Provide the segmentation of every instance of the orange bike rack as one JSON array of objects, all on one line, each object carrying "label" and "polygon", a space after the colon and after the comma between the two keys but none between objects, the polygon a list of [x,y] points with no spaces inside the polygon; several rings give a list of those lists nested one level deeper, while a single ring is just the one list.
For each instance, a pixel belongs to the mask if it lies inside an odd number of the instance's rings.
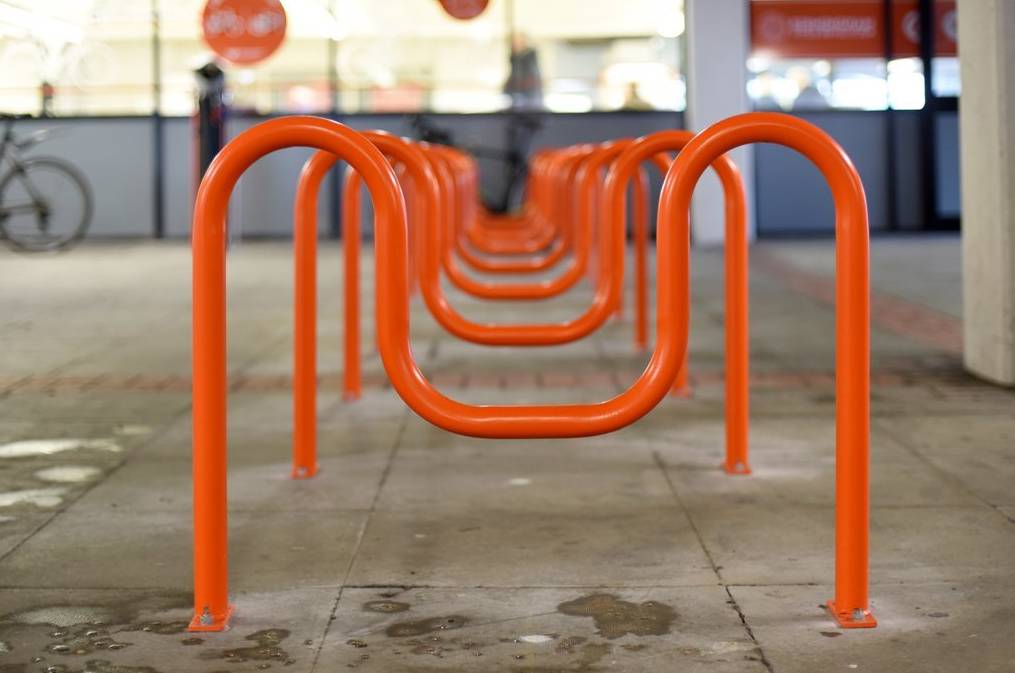
[{"label": "orange bike rack", "polygon": [[836,214],[836,474],[835,597],[826,605],[841,628],[867,628],[876,626],[868,601],[870,432],[869,427],[869,237],[866,199],[859,174],[844,151],[828,134],[806,121],[780,113],[745,113],[719,122],[696,135],[680,152],[667,174],[660,201],[659,221],[662,225],[657,245],[661,250],[684,241],[671,241],[671,221],[682,237],[688,234],[691,196],[697,181],[710,164],[738,146],[762,142],[780,144],[795,150],[813,162],[822,173],[832,192]]},{"label": "orange bike rack", "polygon": [[591,231],[594,211],[592,204],[598,169],[620,152],[620,144],[598,147],[585,156],[579,173],[577,225],[580,243],[570,265],[560,274],[549,280],[519,283],[489,283],[476,280],[466,274],[456,261],[453,254],[453,244],[459,224],[468,212],[468,196],[460,183],[462,172],[455,170],[454,162],[457,152],[441,146],[427,146],[428,153],[432,155],[447,203],[444,230],[427,233],[437,240],[443,270],[454,285],[471,295],[484,299],[503,300],[527,300],[546,299],[557,296],[575,286],[585,274],[589,256],[589,235],[584,233]]},{"label": "orange bike rack", "polygon": [[[562,323],[523,325],[496,325],[476,323],[468,320],[452,308],[440,285],[439,276],[443,246],[439,236],[422,235],[420,261],[419,260],[421,290],[428,307],[443,327],[460,338],[487,345],[554,345],[576,340],[588,334],[605,322],[619,292],[619,282],[611,284],[605,281],[612,274],[603,274],[591,307],[577,319]],[[416,176],[415,189],[425,214],[418,229],[423,232],[442,232],[441,219],[448,216],[447,205],[455,200],[450,172],[445,163],[433,158],[432,152],[427,152],[428,159],[436,171],[422,168],[417,160],[407,169]],[[316,230],[316,191],[328,168],[335,160],[315,157],[305,166],[297,192],[296,219],[296,235],[306,232],[307,237]],[[604,243],[603,250],[613,250],[612,260],[602,259],[602,265],[615,264],[623,255],[622,247],[618,247],[610,227],[604,227],[604,238],[611,238],[610,243]],[[385,138],[392,152],[395,146],[415,147],[409,143],[386,134],[366,133],[366,138]],[[359,281],[348,272],[356,263],[346,257],[346,292],[353,292]],[[310,250],[316,241],[308,241],[296,247],[297,251]],[[297,301],[297,312],[312,304],[308,301]],[[356,337],[352,334],[347,334],[347,358],[351,352],[348,346]],[[346,392],[359,389],[347,379]],[[439,175],[444,171],[445,179],[440,181],[433,179],[434,172]],[[309,344],[313,341],[296,338],[296,345]],[[298,268],[312,268],[310,263],[300,261]],[[345,235],[358,241],[352,230],[347,230]],[[350,206],[347,215],[355,215],[356,207]],[[309,318],[303,318],[298,324],[312,324]],[[591,204],[586,204],[584,216],[592,209]],[[358,218],[352,225],[347,222],[344,226],[358,227]],[[415,149],[416,156],[424,156],[421,150]],[[298,357],[297,362],[305,361]]]},{"label": "orange bike rack", "polygon": [[[303,307],[316,307],[316,298],[296,303],[294,430],[294,476],[312,476],[316,471],[315,418],[309,410],[316,409],[316,339],[310,331],[315,330],[316,316]],[[359,335],[359,224],[360,218],[359,179],[355,171],[349,170],[345,185],[343,232],[345,240],[345,364],[342,395],[348,400],[357,399],[361,391]],[[296,293],[314,292],[316,253],[316,215],[317,193],[322,180],[336,159],[321,151],[307,162],[300,177],[294,214],[296,243]],[[364,132],[365,136],[382,144],[387,154],[403,157],[397,165],[409,179],[403,187],[431,204],[438,200],[433,187],[433,175],[425,168],[418,152],[405,153],[411,144],[386,133]],[[453,189],[454,181],[446,162],[433,159],[434,148],[426,146],[442,187],[444,207],[441,211],[415,203],[423,213],[410,231],[417,239],[427,231],[439,232],[443,229],[435,223],[442,211],[446,220],[456,213],[447,204],[457,204],[462,211],[466,208],[462,195]],[[730,241],[740,240],[746,247],[743,195],[739,174],[734,170],[717,166],[724,178],[730,207]],[[748,472],[746,457],[746,422],[730,423],[726,464],[729,471]],[[728,408],[731,419],[746,418],[746,387],[746,374],[736,377],[738,357],[728,356],[731,386]],[[438,286],[424,284],[426,298],[448,308],[443,318],[465,330],[479,329],[454,313]],[[606,146],[594,168],[581,174],[585,191],[589,193],[596,184],[594,177],[603,159],[617,155],[618,145]],[[654,144],[667,150],[678,149],[694,134],[684,131],[663,132],[664,142]],[[648,154],[641,151],[638,161],[649,160],[665,174],[670,160],[664,153]],[[638,310],[644,324],[646,312],[646,267],[643,259],[638,279],[643,288]],[[528,333],[533,340],[524,345],[545,345],[556,332],[540,337],[541,331],[530,329]],[[580,338],[605,322],[605,314],[599,312],[597,322],[589,322],[575,338]],[[674,383],[674,392],[679,393],[686,388],[686,361]],[[505,343],[519,343],[516,335],[492,332],[487,337],[509,339]],[[623,250],[614,258],[615,272],[623,275]],[[622,226],[626,214],[622,205],[615,215],[614,226]],[[647,221],[647,217],[639,219],[643,240],[647,239]],[[569,159],[583,160],[589,153],[570,153]],[[610,273],[602,273],[597,276],[603,289]],[[641,200],[635,202],[635,207],[646,211],[648,205]],[[623,204],[623,191],[613,196],[618,204]],[[438,234],[436,247],[448,253]],[[474,330],[463,333],[466,340],[474,340]],[[569,181],[578,173],[573,169],[565,175]],[[643,170],[638,168],[639,181],[646,182]],[[733,273],[735,263],[727,263],[728,273]],[[454,150],[439,149],[445,158]],[[629,163],[625,176],[631,176],[633,165]],[[726,283],[732,287],[737,282],[731,277]],[[745,314],[742,322],[746,325],[746,303],[742,303]],[[590,207],[580,213],[587,218]],[[640,188],[635,195],[647,196]],[[741,259],[746,263],[745,249]],[[746,340],[743,350],[746,362]]]},{"label": "orange bike rack", "polygon": [[[547,292],[532,297],[531,290],[504,290],[492,285],[479,285],[465,276],[453,259],[452,249],[471,266],[481,271],[496,273],[519,273],[545,270],[562,258],[574,236],[570,226],[565,226],[565,234],[572,234],[554,242],[554,247],[541,258],[516,261],[491,260],[478,257],[467,246],[457,231],[445,238],[443,256],[446,273],[458,287],[478,297],[490,299],[529,298],[541,299],[556,295],[573,286],[584,268],[588,253],[588,241],[576,254],[568,271],[549,285],[544,283]],[[556,223],[570,224],[573,219],[567,210],[572,181],[592,150],[586,147],[538,152],[533,159],[529,188],[537,205],[543,203],[545,211],[552,208]],[[644,264],[647,246],[649,188],[646,176],[640,172],[635,183],[633,213],[641,294],[636,294],[635,347],[644,348],[647,337],[647,297],[644,291],[647,270]],[[454,219],[459,228],[471,226],[470,217],[474,211],[478,196],[475,192],[475,163],[458,151],[441,148],[444,153],[465,162],[462,171],[472,189],[470,193],[463,189],[458,189],[458,213]],[[586,181],[582,184],[585,190],[578,198],[591,198],[594,184]],[[590,237],[591,217],[582,222],[582,236]],[[663,174],[668,166],[668,160],[662,157],[653,157]],[[559,180],[563,172],[564,185],[547,184],[554,180]],[[623,295],[617,301],[617,314],[621,311]]]},{"label": "orange bike rack", "polygon": [[[777,142],[798,150],[817,164],[830,182],[837,210],[837,394],[836,588],[830,610],[843,627],[873,627],[867,601],[867,552],[869,429],[868,406],[868,295],[866,205],[860,180],[848,158],[827,134],[799,119],[771,113],[752,113],[728,119],[705,130],[684,147],[666,175],[660,206],[657,253],[657,317],[655,346],[646,369],[628,390],[609,400],[593,404],[472,406],[444,396],[430,384],[414,362],[409,340],[408,234],[404,201],[394,172],[379,149],[364,137],[334,121],[310,117],[291,117],[267,121],[239,135],[222,150],[203,179],[194,212],[193,405],[195,614],[190,629],[205,631],[222,630],[229,619],[226,474],[226,384],[225,219],[229,197],[240,175],[259,157],[285,147],[308,146],[339,156],[361,175],[372,194],[375,209],[376,315],[379,353],[394,388],[413,411],[440,428],[469,436],[506,439],[578,437],[607,433],[635,422],[663,399],[677,374],[686,351],[689,323],[689,203],[695,184],[706,168],[729,150],[750,142]],[[611,196],[620,189],[606,190],[604,202],[608,213],[618,209]],[[611,286],[617,284],[619,274],[612,274]],[[606,226],[612,238],[618,227]]]},{"label": "orange bike rack", "polygon": [[[727,449],[724,469],[731,473],[746,474],[750,472],[748,459],[749,353],[748,298],[748,250],[746,197],[741,176],[734,162],[726,156],[720,156],[712,165],[722,185],[725,204],[725,229],[726,379],[726,423]],[[635,141],[614,162],[607,177],[607,189],[616,189],[616,182],[625,185],[648,158],[666,174],[671,165],[664,158],[666,152],[682,150],[695,136],[692,132],[684,130],[666,130],[647,135]],[[642,237],[645,246],[648,232],[636,230],[635,258],[636,306],[636,345],[639,333],[647,330],[647,313],[645,309],[647,289],[647,264],[644,250],[637,239]],[[674,392],[679,393],[686,389],[688,365],[685,361],[674,385]],[[611,217],[615,219],[623,214],[613,213]]]},{"label": "orange bike rack", "polygon": [[468,220],[471,228],[483,215],[483,208],[479,206],[478,183],[478,171],[475,161],[460,152],[456,158],[466,177],[464,193],[472,195],[465,203],[467,216],[458,219],[458,231],[451,238],[456,253],[471,267],[479,271],[496,274],[511,273],[531,273],[547,270],[562,260],[573,245],[572,216],[561,207],[566,200],[559,197],[559,190],[566,194],[576,168],[572,168],[564,179],[566,185],[553,188],[561,179],[561,171],[565,170],[564,165],[575,163],[574,159],[591,150],[590,145],[560,150],[542,150],[531,157],[527,191],[531,195],[523,208],[523,213],[530,213],[530,217],[536,218],[546,226],[557,226],[561,235],[554,239],[550,248],[539,257],[531,258],[479,256],[468,244],[461,230],[464,226],[461,220]]}]

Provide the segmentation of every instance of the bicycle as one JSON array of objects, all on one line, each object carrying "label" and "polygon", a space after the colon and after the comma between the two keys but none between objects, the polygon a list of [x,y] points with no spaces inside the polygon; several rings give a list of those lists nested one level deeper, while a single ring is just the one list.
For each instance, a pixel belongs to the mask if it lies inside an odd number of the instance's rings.
[{"label": "bicycle", "polygon": [[511,110],[508,114],[506,133],[506,150],[457,142],[452,132],[435,124],[426,114],[416,114],[409,122],[416,140],[444,145],[466,151],[479,159],[486,159],[500,163],[503,167],[500,183],[495,185],[496,190],[487,189],[483,195],[484,204],[490,212],[501,214],[509,212],[519,202],[528,171],[528,155],[536,134],[543,127],[540,117],[534,113]]},{"label": "bicycle", "polygon": [[15,137],[13,129],[16,121],[31,116],[0,113],[4,126],[3,135],[0,141],[0,168],[7,163],[10,167],[0,180],[0,238],[5,239],[10,247],[18,251],[35,252],[64,250],[82,239],[90,223],[93,212],[93,198],[90,186],[82,173],[71,164],[53,157],[22,157],[22,152],[46,139],[50,134],[50,130],[41,130],[19,138]]}]

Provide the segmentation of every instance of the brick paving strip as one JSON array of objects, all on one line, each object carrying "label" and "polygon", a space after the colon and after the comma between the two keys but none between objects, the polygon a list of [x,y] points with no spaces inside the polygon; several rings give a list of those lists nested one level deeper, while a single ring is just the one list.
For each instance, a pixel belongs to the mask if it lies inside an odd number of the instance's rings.
[{"label": "brick paving strip", "polygon": [[[9,377],[0,375],[0,392],[39,393],[119,392],[186,393],[191,391],[190,377],[145,375],[103,375],[92,376],[49,376]],[[467,378],[457,373],[437,373],[432,377],[436,384],[456,388],[491,389],[572,389],[576,387],[612,387],[616,380],[632,381],[640,374],[640,370],[628,368],[609,373],[595,372],[584,374],[571,371],[544,372],[541,377],[519,376],[516,372],[492,373]],[[913,366],[906,365],[891,369],[881,368],[872,374],[872,384],[878,386],[904,386],[937,383],[960,385],[968,382],[964,375],[952,367],[944,367],[928,372]],[[751,374],[751,385],[753,389],[787,390],[831,387],[834,382],[834,374],[827,371],[768,371]],[[291,378],[286,375],[238,375],[230,378],[230,390],[234,392],[278,392],[291,390]],[[689,376],[693,387],[720,386],[724,380],[723,372],[698,370]],[[319,390],[339,393],[342,389],[342,374],[336,372],[323,374],[319,379]],[[388,387],[386,376],[378,375],[364,376],[363,385],[364,389],[378,389]]]},{"label": "brick paving strip", "polygon": [[[881,329],[948,352],[958,354],[962,353],[962,324],[959,318],[895,296],[872,289],[870,295],[872,324]],[[796,292],[828,305],[835,305],[835,278],[810,272],[780,259],[777,255],[756,248],[751,255],[751,265],[778,280]]]},{"label": "brick paving strip", "polygon": [[[871,290],[871,321],[875,327],[936,348],[950,355],[962,353],[962,327],[960,319],[899,297]],[[189,376],[132,374],[124,375],[103,374],[90,376],[36,375],[0,375],[0,392],[168,392],[183,393],[191,391]],[[435,372],[430,378],[439,387],[486,389],[563,389],[577,387],[610,387],[621,381],[633,381],[640,373],[640,369],[625,368],[614,371],[579,373],[569,370],[559,371],[486,373]],[[767,274],[796,292],[826,305],[835,304],[835,281],[833,277],[807,271],[781,259],[775,254],[755,248],[751,256],[752,267]],[[951,357],[945,357],[942,362],[928,362],[924,359],[901,360],[893,367],[879,367],[872,375],[871,384],[878,386],[902,386],[931,383],[968,384],[968,378],[955,367]],[[827,371],[772,371],[751,373],[751,387],[757,389],[784,390],[830,387],[834,382],[834,375]],[[258,375],[238,374],[230,377],[229,388],[236,392],[277,392],[291,389],[291,377],[287,375]],[[719,386],[724,380],[723,371],[695,371],[693,365],[690,380],[693,387]],[[327,372],[318,377],[321,391],[337,392],[342,390],[342,374]],[[363,375],[363,387],[377,389],[389,386],[387,378],[381,373]]]}]

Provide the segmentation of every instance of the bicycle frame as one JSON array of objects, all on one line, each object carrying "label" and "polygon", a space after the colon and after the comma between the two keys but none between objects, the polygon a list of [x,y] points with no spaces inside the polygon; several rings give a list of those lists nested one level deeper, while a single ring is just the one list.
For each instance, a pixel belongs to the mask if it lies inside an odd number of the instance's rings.
[{"label": "bicycle frame", "polygon": [[30,204],[18,205],[5,205],[0,202],[0,215],[5,216],[16,213],[25,212],[45,212],[46,208],[44,198],[27,177],[23,162],[17,149],[13,129],[16,119],[12,117],[5,117],[4,122],[4,129],[2,139],[0,139],[0,171],[6,161],[10,165],[10,169],[21,181],[32,200]]}]

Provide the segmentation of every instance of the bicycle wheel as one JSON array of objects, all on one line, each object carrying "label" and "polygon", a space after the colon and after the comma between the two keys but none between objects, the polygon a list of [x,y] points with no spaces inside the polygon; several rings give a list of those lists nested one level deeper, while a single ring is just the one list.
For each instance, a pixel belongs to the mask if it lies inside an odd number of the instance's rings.
[{"label": "bicycle wheel", "polygon": [[20,168],[14,168],[0,180],[0,233],[14,249],[25,251],[52,251],[68,247],[83,237],[91,220],[93,209],[92,193],[84,176],[70,164],[54,158],[34,158],[20,162]]}]

